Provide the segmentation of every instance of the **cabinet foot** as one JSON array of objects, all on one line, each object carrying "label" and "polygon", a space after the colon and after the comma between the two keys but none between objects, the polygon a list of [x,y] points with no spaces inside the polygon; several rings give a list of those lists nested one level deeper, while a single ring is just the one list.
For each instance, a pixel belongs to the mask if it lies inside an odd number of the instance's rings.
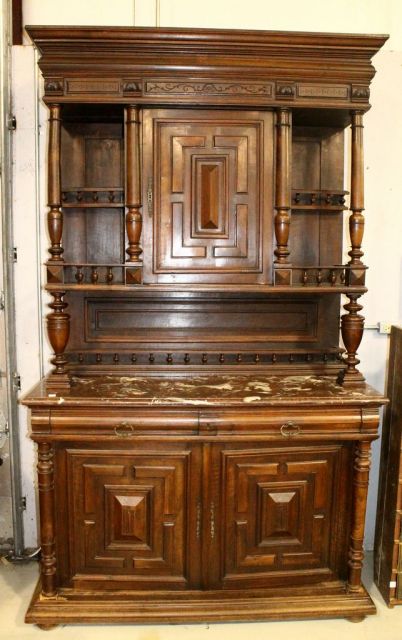
[{"label": "cabinet foot", "polygon": [[45,631],[49,631],[54,629],[61,625],[55,624],[37,624],[36,626],[40,629]]},{"label": "cabinet foot", "polygon": [[356,616],[352,616],[345,618],[350,622],[355,623],[359,623],[363,621],[364,620],[366,616],[354,615]]}]

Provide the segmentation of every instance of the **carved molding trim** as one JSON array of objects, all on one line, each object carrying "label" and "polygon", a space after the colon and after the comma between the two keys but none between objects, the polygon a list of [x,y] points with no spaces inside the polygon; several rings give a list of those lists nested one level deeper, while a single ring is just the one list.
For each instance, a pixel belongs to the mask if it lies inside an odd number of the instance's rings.
[{"label": "carved molding trim", "polygon": [[344,85],[333,85],[329,84],[327,85],[305,84],[298,87],[298,91],[297,93],[298,97],[306,98],[341,99],[348,100],[350,95],[350,90],[348,86]]},{"label": "carved molding trim", "polygon": [[198,82],[200,81],[185,82],[148,81],[145,85],[145,94],[163,94],[186,95],[202,94],[211,95],[259,95],[272,96],[272,84],[268,83],[261,84],[255,83],[208,82]]}]

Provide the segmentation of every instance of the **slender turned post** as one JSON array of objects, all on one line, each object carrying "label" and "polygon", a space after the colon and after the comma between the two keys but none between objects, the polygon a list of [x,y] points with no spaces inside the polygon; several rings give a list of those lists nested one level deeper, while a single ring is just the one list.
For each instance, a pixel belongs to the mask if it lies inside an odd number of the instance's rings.
[{"label": "slender turned post", "polygon": [[60,147],[61,137],[60,105],[54,104],[49,106],[49,129],[48,152],[48,205],[49,209],[47,218],[49,235],[51,243],[49,250],[51,255],[50,262],[58,262],[63,260],[62,256],[63,250],[61,245],[63,226],[63,215],[61,209]]},{"label": "slender turned post", "polygon": [[371,454],[369,441],[361,441],[356,444],[353,483],[353,519],[349,550],[349,561],[348,590],[354,592],[358,592],[362,590],[361,579],[362,566],[364,557],[363,546],[363,541],[368,489]]},{"label": "slender turned post", "polygon": [[276,136],[276,181],[275,204],[276,213],[274,227],[275,225],[276,247],[274,252],[276,257],[275,265],[287,265],[289,264],[287,259],[289,255],[288,244],[290,221],[291,196],[290,181],[291,133],[291,114],[289,109],[283,108],[277,109]]},{"label": "slender turned post", "polygon": [[138,263],[142,261],[140,257],[142,253],[142,249],[140,243],[142,228],[142,215],[140,210],[142,206],[141,199],[140,149],[140,116],[139,107],[132,105],[128,105],[125,110],[125,147],[126,169],[126,205],[127,209],[126,218],[126,227],[128,242],[128,246],[126,250],[128,257],[127,262],[133,263]]},{"label": "slender turned post", "polygon": [[351,202],[350,207],[352,212],[349,221],[349,227],[351,243],[351,249],[348,254],[350,258],[349,265],[362,265],[361,257],[364,256],[361,248],[364,230],[364,217],[362,213],[364,209],[364,168],[363,145],[363,111],[353,111],[351,129],[352,133],[351,154]]},{"label": "slender turned post", "polygon": [[54,469],[53,458],[54,452],[51,444],[46,442],[40,442],[38,445],[38,478],[39,500],[41,519],[40,517],[41,555],[41,572],[42,594],[48,597],[53,597],[57,594],[56,583],[56,566],[55,543],[54,502]]},{"label": "slender turned post", "polygon": [[[361,273],[363,264],[361,260],[363,254],[361,247],[364,229],[364,217],[362,213],[364,209],[364,172],[363,149],[363,111],[352,111],[351,174],[351,203],[350,207],[352,212],[349,219],[349,227],[351,243],[350,258],[349,264],[351,268],[348,272],[348,284],[354,284],[353,278]],[[341,329],[342,337],[347,353],[344,361],[348,367],[341,372],[338,381],[345,386],[360,386],[364,381],[364,377],[356,367],[360,362],[356,355],[363,336],[364,324],[364,317],[358,313],[363,308],[357,301],[360,296],[348,294],[349,302],[343,307],[348,313],[343,315],[341,319]]]}]

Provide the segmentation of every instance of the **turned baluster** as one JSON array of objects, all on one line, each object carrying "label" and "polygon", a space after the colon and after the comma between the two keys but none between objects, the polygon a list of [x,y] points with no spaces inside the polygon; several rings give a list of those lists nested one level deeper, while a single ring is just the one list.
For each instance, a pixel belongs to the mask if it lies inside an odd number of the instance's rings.
[{"label": "turned baluster", "polygon": [[126,120],[125,124],[126,130],[125,146],[126,168],[126,205],[127,209],[126,218],[126,229],[128,241],[128,246],[126,251],[129,256],[127,262],[141,262],[142,249],[140,243],[142,229],[141,198],[140,152],[140,115],[138,106],[130,105],[126,107]]},{"label": "turned baluster", "polygon": [[349,561],[348,590],[352,592],[357,592],[362,591],[361,578],[362,567],[364,556],[363,547],[363,543],[369,476],[371,458],[370,445],[370,441],[361,441],[356,444],[353,483],[353,519],[349,550]]},{"label": "turned baluster", "polygon": [[107,266],[107,274],[106,279],[108,284],[110,284],[112,283],[114,278],[113,273],[113,269],[110,265],[108,268]]},{"label": "turned baluster", "polygon": [[364,325],[364,317],[358,313],[362,310],[362,306],[357,301],[360,295],[352,294],[347,294],[349,301],[343,308],[349,313],[342,315],[341,321],[341,329],[342,337],[347,353],[344,361],[347,366],[345,370],[340,373],[338,381],[345,386],[361,385],[364,381],[364,377],[357,368],[360,361],[356,356],[357,350],[360,344],[363,335]]},{"label": "turned baluster", "polygon": [[93,284],[97,284],[99,276],[98,271],[96,266],[92,266],[91,269],[91,281]]},{"label": "turned baluster", "polygon": [[290,162],[291,150],[290,146],[291,142],[290,130],[291,124],[291,115],[289,110],[285,108],[279,108],[277,111],[276,134],[276,181],[275,204],[276,213],[274,226],[277,246],[274,252],[276,257],[275,263],[278,265],[288,265],[288,257],[289,255],[288,244],[290,221],[291,196],[290,187]]},{"label": "turned baluster", "polygon": [[84,274],[83,276],[82,266],[78,265],[76,267],[76,271],[75,278],[78,284],[80,284],[83,282]]},{"label": "turned baluster", "polygon": [[51,255],[50,262],[57,262],[62,261],[63,249],[61,245],[63,226],[63,214],[61,210],[61,182],[60,159],[61,128],[60,105],[54,104],[49,106],[49,128],[48,151],[48,204],[49,210],[47,216],[48,231],[51,244],[49,251]]},{"label": "turned baluster", "polygon": [[68,305],[63,300],[66,291],[59,291],[51,293],[54,301],[48,305],[53,310],[47,317],[47,327],[49,340],[55,354],[51,361],[55,366],[51,376],[47,381],[47,387],[57,389],[69,388],[70,384],[66,369],[67,360],[64,353],[68,341],[70,329],[70,315],[64,311]]},{"label": "turned baluster", "polygon": [[[362,266],[361,258],[363,254],[361,247],[364,229],[364,217],[362,213],[364,209],[364,174],[363,151],[363,111],[352,111],[351,178],[351,209],[352,213],[349,219],[349,228],[352,248],[348,255],[350,256],[349,267],[347,278],[341,278],[342,283],[346,280],[350,285],[355,269]],[[346,386],[362,385],[364,378],[357,368],[360,360],[355,356],[363,335],[364,323],[364,317],[357,313],[363,308],[357,301],[360,295],[348,295],[349,301],[344,307],[348,314],[344,314],[341,319],[341,329],[343,341],[347,352],[346,358],[344,360],[347,366],[345,370],[340,372],[338,379],[340,383]]]},{"label": "turned baluster", "polygon": [[40,515],[41,572],[41,585],[43,597],[55,597],[57,592],[56,585],[56,566],[55,543],[54,499],[54,465],[53,461],[54,451],[52,445],[46,442],[40,442],[38,445],[38,462],[37,466],[38,476],[38,484]]},{"label": "turned baluster", "polygon": [[351,160],[351,187],[350,206],[352,213],[349,219],[349,227],[351,243],[351,250],[348,254],[351,258],[349,265],[362,265],[361,257],[364,256],[361,247],[364,230],[364,217],[362,213],[364,209],[364,170],[363,147],[363,111],[352,111],[352,125],[351,129],[352,133]]}]

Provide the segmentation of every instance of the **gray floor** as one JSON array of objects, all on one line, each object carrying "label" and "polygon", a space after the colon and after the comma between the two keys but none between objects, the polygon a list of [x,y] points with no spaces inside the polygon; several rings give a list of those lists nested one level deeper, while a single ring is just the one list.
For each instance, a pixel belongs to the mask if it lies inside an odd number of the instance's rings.
[{"label": "gray floor", "polygon": [[51,631],[42,631],[34,626],[24,624],[23,618],[38,576],[38,566],[36,562],[23,565],[5,565],[0,562],[0,639],[5,640],[17,639],[21,640],[44,637],[77,639],[110,640],[179,640],[184,637],[188,640],[223,640],[227,638],[231,640],[313,640],[340,640],[348,636],[354,640],[402,640],[402,606],[388,609],[371,580],[371,572],[369,562],[365,570],[366,577],[365,581],[377,606],[377,615],[366,618],[363,622],[356,624],[343,620],[321,620],[313,621],[198,625],[171,625],[149,626],[123,625],[91,625],[61,626]]}]

